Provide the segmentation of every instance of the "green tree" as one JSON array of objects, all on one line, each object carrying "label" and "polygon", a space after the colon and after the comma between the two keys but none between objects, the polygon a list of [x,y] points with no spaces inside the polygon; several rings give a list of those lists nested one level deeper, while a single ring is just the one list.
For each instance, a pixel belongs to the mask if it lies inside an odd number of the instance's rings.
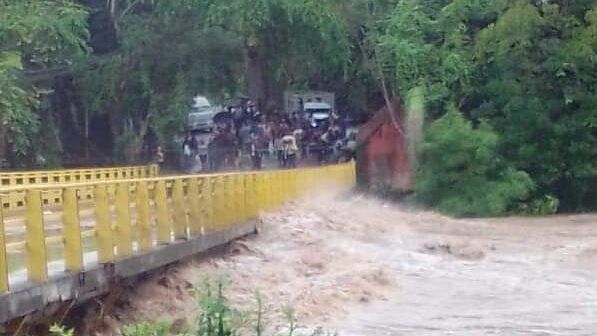
[{"label": "green tree", "polygon": [[503,11],[494,24],[482,30],[477,37],[476,52],[479,58],[482,80],[473,98],[481,103],[471,109],[471,116],[490,118],[492,124],[503,136],[500,143],[500,150],[517,168],[527,171],[538,185],[537,196],[554,195],[561,200],[563,209],[574,210],[584,206],[597,206],[593,200],[592,205],[586,195],[597,177],[596,160],[597,156],[595,124],[590,121],[595,119],[597,104],[594,58],[596,54],[595,15],[588,3],[567,6],[545,3],[534,5],[525,1],[515,1]]},{"label": "green tree", "polygon": [[515,170],[507,166],[497,152],[498,137],[487,124],[482,123],[476,128],[459,112],[451,111],[431,124],[426,134],[423,157],[421,162],[422,168],[416,186],[417,197],[424,203],[437,208],[441,211],[459,216],[480,216],[499,215],[516,209],[521,201],[525,200],[533,186],[533,182],[526,173]]},{"label": "green tree", "polygon": [[172,1],[111,1],[109,7],[119,47],[92,70],[82,69],[78,83],[86,99],[88,109],[95,115],[105,117],[109,120],[112,137],[116,142],[112,153],[121,161],[134,161],[140,159],[147,136],[153,132],[164,145],[171,144],[175,135],[184,130],[186,115],[193,97],[198,92],[222,99],[238,90],[238,65],[243,61],[236,51],[240,48],[237,38],[219,28],[204,30],[207,8],[207,1],[176,0]]},{"label": "green tree", "polygon": [[453,104],[471,121],[485,120],[497,135],[496,152],[508,166],[528,173],[536,185],[532,197],[539,200],[554,196],[559,200],[563,211],[597,207],[591,192],[597,182],[597,156],[595,122],[597,107],[595,97],[595,57],[597,36],[595,32],[595,1],[562,2],[519,0],[405,0],[397,4],[387,17],[378,20],[379,29],[372,36],[383,69],[395,92],[402,93],[414,86],[422,85],[426,86],[428,115],[432,120],[444,115]]},{"label": "green tree", "polygon": [[217,26],[235,34],[242,40],[243,47],[240,51],[245,58],[245,71],[243,77],[246,81],[248,94],[269,109],[279,101],[286,87],[304,88],[311,78],[327,73],[335,73],[349,64],[349,46],[345,22],[339,14],[333,0],[264,0],[252,1],[236,0],[224,2],[211,0],[209,7],[209,27]]},{"label": "green tree", "polygon": [[83,8],[69,1],[36,1],[2,0],[0,4],[0,116],[2,120],[2,134],[6,139],[12,163],[15,164],[35,154],[32,149],[37,143],[38,132],[40,125],[39,108],[40,98],[45,94],[48,87],[35,81],[35,75],[73,63],[87,54],[86,40],[88,36],[86,23],[87,13]]}]

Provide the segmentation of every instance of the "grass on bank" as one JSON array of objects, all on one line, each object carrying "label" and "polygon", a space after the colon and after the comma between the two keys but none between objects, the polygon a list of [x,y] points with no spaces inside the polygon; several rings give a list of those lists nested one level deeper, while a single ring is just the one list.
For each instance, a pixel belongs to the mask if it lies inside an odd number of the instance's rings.
[{"label": "grass on bank", "polygon": [[[282,307],[282,311],[286,325],[282,332],[273,332],[265,319],[265,305],[258,291],[255,295],[255,307],[250,310],[242,310],[232,305],[225,295],[225,283],[223,279],[214,280],[206,279],[202,285],[194,291],[196,296],[197,308],[194,318],[194,324],[183,326],[181,331],[174,331],[171,322],[142,322],[126,326],[120,331],[120,335],[125,336],[331,336],[336,334],[326,332],[320,328],[309,330],[299,325],[294,308],[287,306]],[[50,328],[50,335],[55,336],[75,336],[75,330],[55,325]]]}]

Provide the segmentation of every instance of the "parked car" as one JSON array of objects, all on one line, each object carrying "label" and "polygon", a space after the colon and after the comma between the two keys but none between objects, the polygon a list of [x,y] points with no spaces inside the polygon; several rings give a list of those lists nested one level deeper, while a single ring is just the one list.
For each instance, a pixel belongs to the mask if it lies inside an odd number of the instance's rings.
[{"label": "parked car", "polygon": [[188,126],[190,130],[195,131],[212,131],[214,127],[214,122],[213,117],[219,112],[218,107],[212,106],[208,99],[202,96],[196,96],[194,100],[191,110],[188,115]]}]

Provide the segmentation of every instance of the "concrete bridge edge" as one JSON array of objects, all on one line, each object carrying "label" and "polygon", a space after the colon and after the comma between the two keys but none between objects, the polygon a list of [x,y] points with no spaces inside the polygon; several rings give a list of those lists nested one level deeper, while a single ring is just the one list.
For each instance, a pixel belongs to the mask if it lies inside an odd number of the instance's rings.
[{"label": "concrete bridge edge", "polygon": [[[233,225],[230,229],[206,234],[189,240],[179,241],[159,247],[150,252],[139,254],[107,264],[103,264],[83,272],[75,274],[64,274],[51,279],[45,284],[32,284],[0,296],[0,327],[14,320],[34,313],[42,315],[53,307],[67,303],[81,304],[90,299],[109,293],[114,284],[131,277],[172,264],[178,261],[226,244],[249,235],[257,233],[257,220],[245,223]],[[0,333],[4,332],[1,327]]]}]

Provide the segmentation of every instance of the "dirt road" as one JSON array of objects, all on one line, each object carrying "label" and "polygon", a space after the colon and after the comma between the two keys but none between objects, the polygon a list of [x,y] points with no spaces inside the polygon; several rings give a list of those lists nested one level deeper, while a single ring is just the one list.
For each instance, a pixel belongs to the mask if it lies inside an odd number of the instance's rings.
[{"label": "dirt road", "polygon": [[430,212],[415,211],[358,196],[346,196],[341,198],[323,197],[288,205],[283,211],[264,217],[260,235],[235,243],[224,257],[192,262],[173,268],[165,278],[156,277],[140,286],[131,294],[127,306],[114,314],[113,324],[127,323],[133,320],[153,320],[164,318],[192,321],[195,305],[187,290],[206,276],[228,275],[230,281],[229,298],[241,307],[254,308],[254,293],[258,288],[267,303],[268,319],[273,327],[281,322],[280,308],[287,303],[294,306],[303,325],[324,327],[343,335],[597,335],[597,214],[540,218],[513,218],[478,220],[455,220]]}]

